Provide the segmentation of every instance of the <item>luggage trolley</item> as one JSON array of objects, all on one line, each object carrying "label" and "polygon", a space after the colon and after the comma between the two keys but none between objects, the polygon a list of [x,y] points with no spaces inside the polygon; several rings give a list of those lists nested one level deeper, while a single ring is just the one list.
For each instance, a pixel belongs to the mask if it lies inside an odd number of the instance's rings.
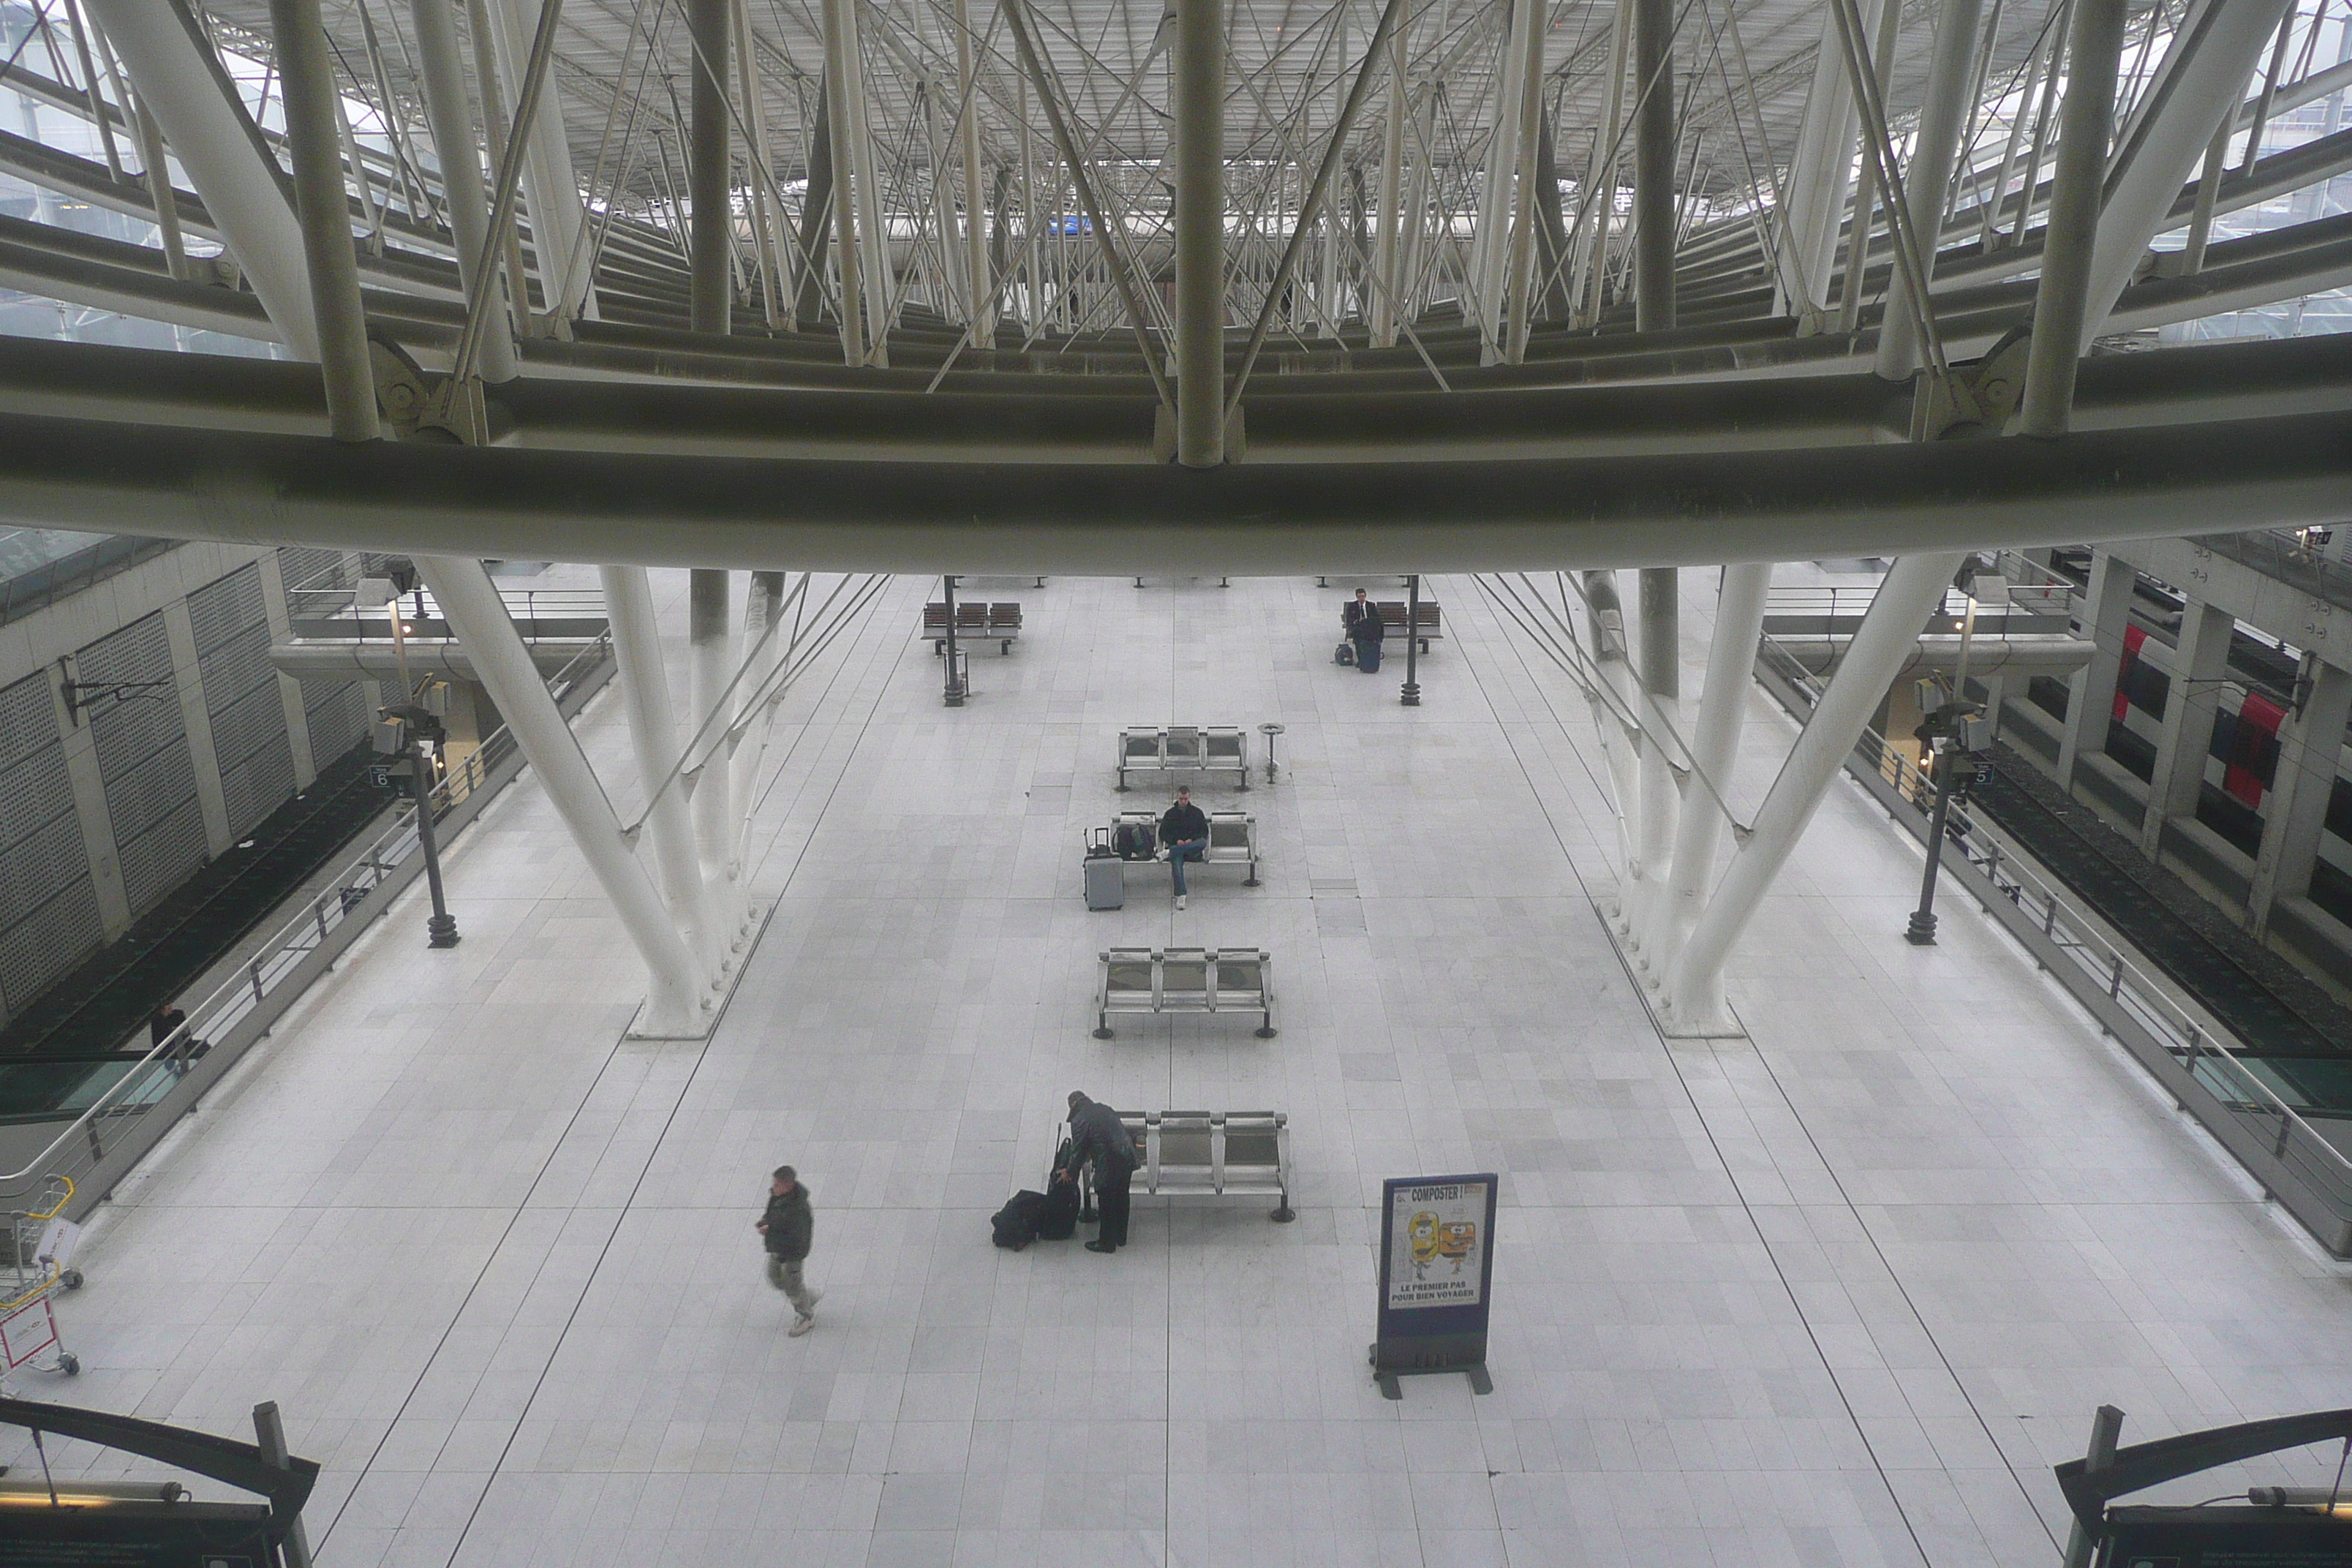
[{"label": "luggage trolley", "polygon": [[[56,1290],[79,1289],[84,1277],[68,1264],[80,1227],[63,1217],[75,1188],[70,1178],[54,1173],[44,1182],[37,1207],[10,1214],[5,1274],[7,1282],[0,1285],[0,1381],[21,1366],[73,1376],[81,1369],[78,1358],[65,1351],[51,1300]],[[48,1352],[54,1354],[46,1363],[39,1358]]]}]

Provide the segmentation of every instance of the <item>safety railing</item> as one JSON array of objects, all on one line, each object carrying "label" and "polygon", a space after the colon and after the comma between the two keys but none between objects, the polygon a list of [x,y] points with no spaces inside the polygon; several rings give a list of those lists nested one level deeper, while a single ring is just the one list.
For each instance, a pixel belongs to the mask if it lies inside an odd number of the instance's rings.
[{"label": "safety railing", "polygon": [[2318,531],[2263,530],[2202,537],[2194,542],[2219,554],[2296,588],[2338,609],[2352,609],[2352,563],[2332,558],[2314,539]]},{"label": "safety railing", "polygon": [[[2008,603],[1979,603],[1974,621],[1974,635],[1988,637],[2064,633],[2070,628],[2077,588],[2071,583],[2020,559],[2016,564],[2032,572],[2022,576],[2008,576]],[[1864,586],[1790,585],[1772,588],[1768,596],[1765,626],[1769,636],[1839,637],[1854,635],[1877,593],[1876,582]],[[1958,635],[1969,619],[1969,598],[1956,589],[1948,589],[1924,626],[1927,635]]]},{"label": "safety railing", "polygon": [[[361,606],[355,587],[343,586],[288,589],[288,617],[297,636],[308,638],[336,638],[388,643],[393,640],[393,605]],[[500,589],[500,598],[525,642],[596,635],[606,623],[604,595],[597,589]],[[408,636],[447,637],[446,621],[428,590],[418,590],[400,596],[399,605]]]},{"label": "safety railing", "polygon": [[[1955,800],[1948,812],[1943,864],[2119,1042],[2336,1257],[2352,1257],[2352,1160],[2271,1089],[2237,1054],[2235,1041],[2176,1002],[2167,988],[1990,826]],[[1851,771],[1924,837],[1935,786],[1906,749],[1866,729],[1855,748]],[[1791,710],[1809,712],[1823,684],[1768,637],[1760,648],[1759,672]]]},{"label": "safety railing", "polygon": [[[232,977],[186,1011],[186,1020],[117,1077],[59,1131],[41,1139],[48,1127],[1,1129],[0,1169],[1,1211],[58,1175],[77,1183],[76,1216],[106,1196],[115,1183],[360,934],[421,871],[423,861],[414,804],[404,804],[394,823],[341,868],[295,915],[269,935]],[[453,761],[425,797],[444,845],[522,767],[519,744],[503,726],[470,753]],[[551,693],[569,717],[608,680],[614,667],[609,635],[575,656],[548,680]]]}]

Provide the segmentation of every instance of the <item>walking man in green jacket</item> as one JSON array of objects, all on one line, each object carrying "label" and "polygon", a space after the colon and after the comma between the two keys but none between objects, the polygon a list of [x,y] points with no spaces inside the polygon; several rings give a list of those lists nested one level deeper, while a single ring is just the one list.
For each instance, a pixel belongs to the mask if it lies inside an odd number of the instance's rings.
[{"label": "walking man in green jacket", "polygon": [[803,1263],[812,1247],[814,1219],[807,1189],[797,1182],[795,1168],[785,1164],[775,1169],[764,1214],[754,1226],[764,1237],[768,1281],[792,1302],[797,1315],[788,1332],[793,1338],[805,1335],[814,1326],[815,1307],[823,1293],[806,1288],[803,1275]]}]

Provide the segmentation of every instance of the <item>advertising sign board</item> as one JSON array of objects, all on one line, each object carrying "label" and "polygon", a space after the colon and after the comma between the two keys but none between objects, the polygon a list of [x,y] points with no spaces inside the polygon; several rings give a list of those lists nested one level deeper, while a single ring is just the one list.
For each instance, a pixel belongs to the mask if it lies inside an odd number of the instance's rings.
[{"label": "advertising sign board", "polygon": [[1485,1370],[1498,1180],[1495,1173],[1430,1177],[1393,1178],[1384,1181],[1378,1280],[1380,1294],[1377,1336],[1370,1355],[1376,1377],[1389,1398],[1402,1397],[1395,1378],[1405,1373],[1465,1372],[1477,1394],[1492,1389]]}]

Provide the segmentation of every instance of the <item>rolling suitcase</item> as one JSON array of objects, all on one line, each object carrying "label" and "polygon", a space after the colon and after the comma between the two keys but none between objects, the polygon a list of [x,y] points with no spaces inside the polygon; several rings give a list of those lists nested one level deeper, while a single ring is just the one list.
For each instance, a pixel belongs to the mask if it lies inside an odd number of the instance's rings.
[{"label": "rolling suitcase", "polygon": [[1086,900],[1089,910],[1118,910],[1124,906],[1124,868],[1112,852],[1110,831],[1107,828],[1090,828],[1087,833],[1087,857],[1084,863]]}]

